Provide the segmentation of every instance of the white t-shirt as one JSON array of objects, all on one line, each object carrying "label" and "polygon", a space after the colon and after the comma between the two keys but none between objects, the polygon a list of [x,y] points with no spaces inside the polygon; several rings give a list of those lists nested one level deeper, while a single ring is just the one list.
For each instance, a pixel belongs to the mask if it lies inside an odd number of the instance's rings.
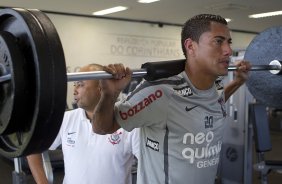
[{"label": "white t-shirt", "polygon": [[134,158],[134,154],[138,159],[139,155],[139,133],[137,128],[131,132],[128,132],[122,129],[117,130],[114,134],[100,135],[93,133],[91,122],[87,118],[84,110],[80,108],[74,110],[65,112],[64,119],[57,137],[49,149],[55,149],[62,144],[62,149],[64,157],[64,163],[65,171],[64,184],[131,184],[131,169]]}]

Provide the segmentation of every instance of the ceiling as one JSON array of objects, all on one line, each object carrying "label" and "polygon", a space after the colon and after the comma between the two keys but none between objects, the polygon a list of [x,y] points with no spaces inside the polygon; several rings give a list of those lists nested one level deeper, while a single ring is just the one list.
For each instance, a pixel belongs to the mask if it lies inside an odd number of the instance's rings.
[{"label": "ceiling", "polygon": [[142,21],[148,21],[172,24],[181,25],[189,18],[196,14],[205,13],[219,14],[226,18],[233,19],[229,23],[229,27],[234,30],[237,30],[249,32],[260,32],[267,28],[274,26],[282,26],[282,15],[267,18],[253,19],[248,18],[248,15],[252,14],[261,13],[272,11],[278,11],[282,10],[282,0],[205,0],[199,0],[195,1],[183,0],[162,0],[149,4],[141,4],[136,1],[138,0],[0,0],[0,7],[12,7],[35,8],[47,12],[56,12],[66,14],[74,14],[90,16],[92,12],[116,6],[126,6],[130,8],[128,10],[112,14],[106,17],[118,18]]}]

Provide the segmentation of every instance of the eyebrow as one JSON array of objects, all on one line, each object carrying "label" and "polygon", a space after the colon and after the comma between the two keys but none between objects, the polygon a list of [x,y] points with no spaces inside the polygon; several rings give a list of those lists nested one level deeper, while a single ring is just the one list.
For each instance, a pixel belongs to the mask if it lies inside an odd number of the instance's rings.
[{"label": "eyebrow", "polygon": [[216,36],[213,38],[219,38],[223,40],[227,40],[226,39],[229,41],[232,41],[232,38],[227,39],[226,37],[222,36]]},{"label": "eyebrow", "polygon": [[77,84],[84,83],[84,81],[75,81],[72,83]]}]

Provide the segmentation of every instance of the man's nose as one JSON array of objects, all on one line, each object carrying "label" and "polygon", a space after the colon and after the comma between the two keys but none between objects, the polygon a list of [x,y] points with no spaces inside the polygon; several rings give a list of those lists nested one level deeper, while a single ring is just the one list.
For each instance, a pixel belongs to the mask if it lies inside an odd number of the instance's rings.
[{"label": "man's nose", "polygon": [[225,56],[231,56],[232,54],[232,49],[230,45],[231,44],[225,44],[223,47],[223,52]]},{"label": "man's nose", "polygon": [[77,87],[78,86],[74,86],[73,93],[73,95],[77,95],[78,94]]}]

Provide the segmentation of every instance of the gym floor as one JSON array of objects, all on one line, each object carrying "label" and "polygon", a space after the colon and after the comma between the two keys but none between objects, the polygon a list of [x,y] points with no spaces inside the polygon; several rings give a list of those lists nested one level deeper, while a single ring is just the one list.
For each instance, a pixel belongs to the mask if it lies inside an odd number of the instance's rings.
[{"label": "gym floor", "polygon": [[[14,172],[14,163],[13,161],[6,158],[3,158],[1,155],[0,158],[0,184],[13,184],[12,175],[13,170]],[[64,173],[63,169],[58,169],[54,170],[54,184],[62,184]],[[16,184],[36,184],[29,170],[25,170],[26,176],[25,174],[26,183],[13,183]]]},{"label": "gym floor", "polygon": [[[271,136],[273,148],[270,152],[266,153],[265,157],[266,159],[277,160],[281,160],[282,162],[282,130],[280,131],[271,131]],[[14,169],[14,164],[12,160],[9,160],[0,156],[0,184],[12,184],[12,173]],[[280,173],[271,172],[269,175],[269,184],[281,184],[282,178],[282,172]],[[62,182],[64,173],[62,169],[57,169],[55,170],[54,171],[54,184],[61,184]],[[35,182],[32,177],[30,173],[27,172],[26,177],[26,184],[35,184]],[[253,173],[253,184],[260,184],[260,182],[258,174],[255,170]]]}]

